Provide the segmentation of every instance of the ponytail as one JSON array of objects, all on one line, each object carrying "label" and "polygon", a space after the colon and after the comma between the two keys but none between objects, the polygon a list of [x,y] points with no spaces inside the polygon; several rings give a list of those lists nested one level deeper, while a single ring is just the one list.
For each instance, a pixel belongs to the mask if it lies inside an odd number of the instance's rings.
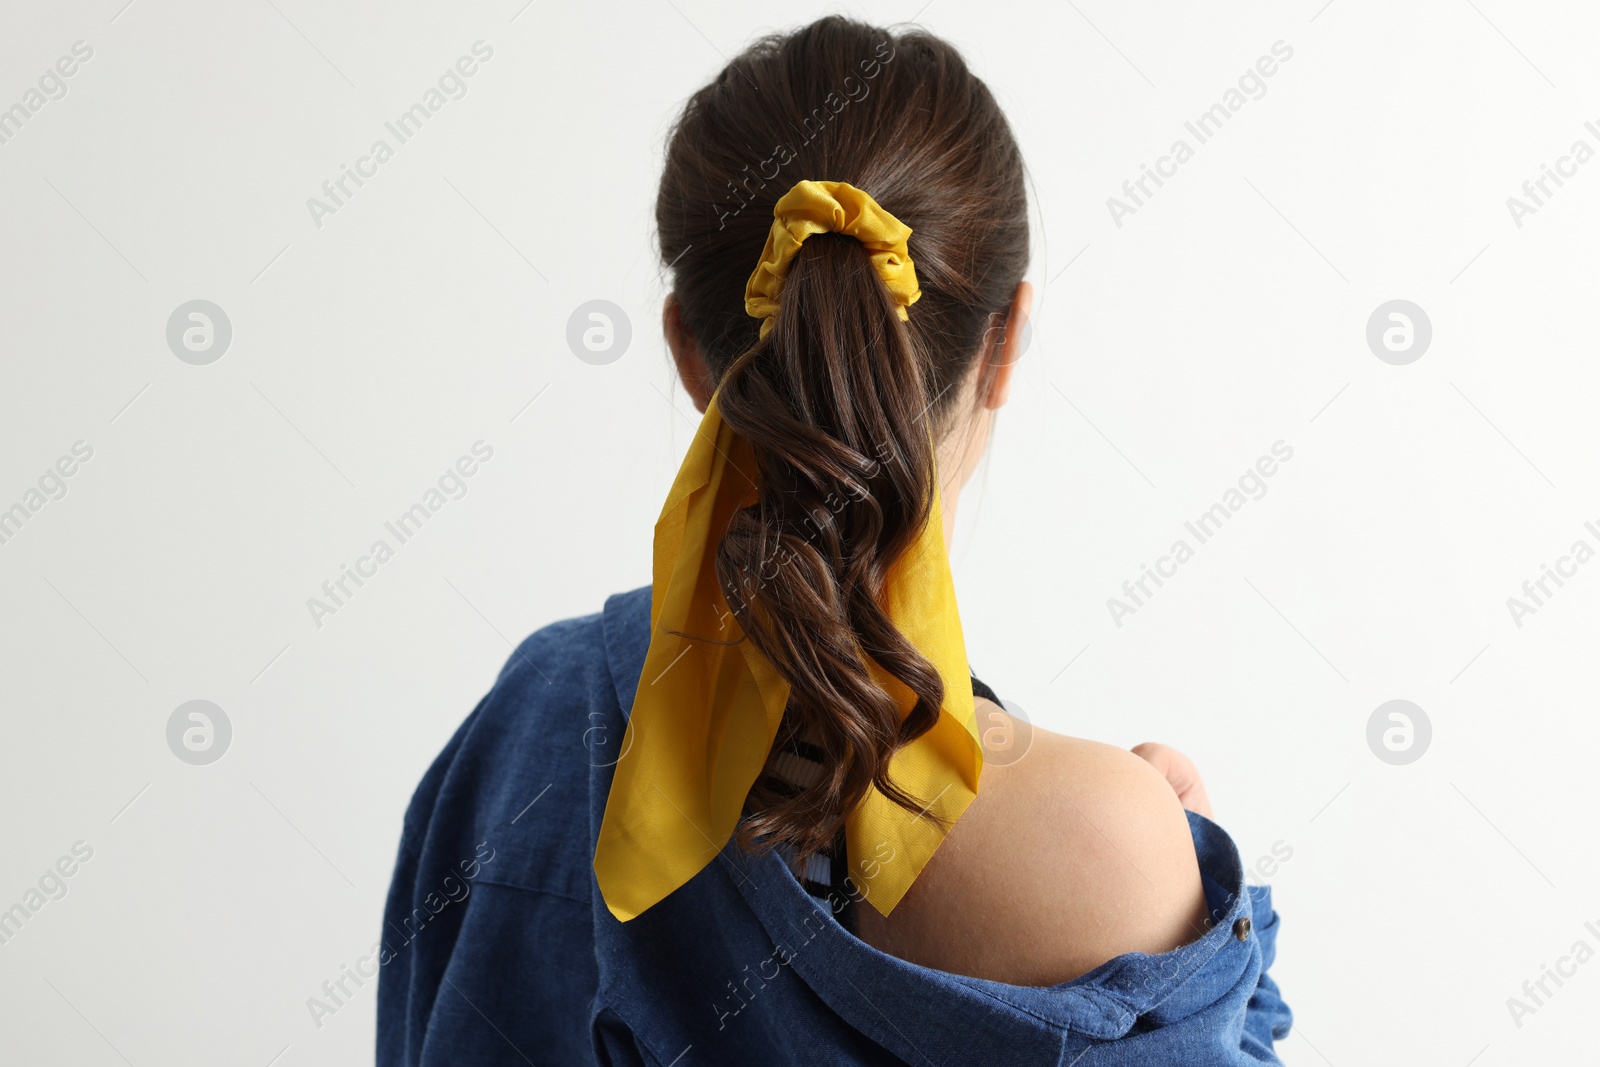
[{"label": "ponytail", "polygon": [[[801,739],[819,749],[823,777],[797,796],[764,774],[750,794],[752,815],[741,827],[747,841],[766,836],[792,842],[803,855],[820,850],[832,842],[846,816],[873,786],[902,806],[918,811],[929,799],[907,796],[888,776],[893,752],[934,725],[944,695],[939,672],[892,626],[881,604],[889,567],[929,521],[935,485],[933,442],[928,423],[928,378],[891,296],[858,240],[820,233],[801,245],[783,287],[783,305],[767,338],[738,359],[720,381],[718,403],[726,423],[751,443],[760,473],[758,502],[735,513],[716,554],[718,582],[745,633],[791,687],[788,714],[774,753]],[[902,722],[897,702],[871,678],[867,656],[907,686],[918,699]]]},{"label": "ponytail", "polygon": [[[939,672],[891,623],[882,596],[892,566],[932,521],[937,492],[934,449],[986,341],[995,313],[1005,310],[1026,266],[1028,247],[1026,194],[1020,153],[994,97],[949,44],[919,31],[898,34],[833,16],[796,31],[757,42],[690,99],[671,137],[656,210],[661,249],[684,323],[718,384],[717,404],[725,424],[750,444],[760,474],[756,502],[734,513],[716,549],[716,578],[744,633],[791,687],[767,773],[795,742],[814,745],[823,770],[817,781],[796,786],[764,772],[749,793],[741,840],[788,843],[804,856],[828,849],[851,812],[874,787],[899,806],[920,814],[934,798],[910,796],[888,774],[895,751],[935,727],[946,694]],[[795,252],[765,336],[740,299],[781,195],[803,178],[827,178],[866,190],[909,228],[921,295],[908,320],[860,241],[838,233],[813,233]],[[915,695],[913,708],[883,687],[885,673]]]}]

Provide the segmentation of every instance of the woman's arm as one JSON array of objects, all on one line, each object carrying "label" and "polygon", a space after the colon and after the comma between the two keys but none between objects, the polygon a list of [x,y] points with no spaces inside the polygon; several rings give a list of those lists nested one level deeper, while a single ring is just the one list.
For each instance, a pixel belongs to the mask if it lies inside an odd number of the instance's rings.
[{"label": "woman's arm", "polygon": [[[980,793],[890,918],[881,917],[869,904],[857,908],[861,937],[880,949],[910,961],[956,973],[1027,985],[1048,985],[1070,980],[1125,952],[1163,953],[1203,935],[1206,907],[1188,818],[1168,782],[1148,763],[1128,751],[1035,729],[1031,748],[1021,760],[985,766]],[[985,702],[986,721],[1001,713]]]}]

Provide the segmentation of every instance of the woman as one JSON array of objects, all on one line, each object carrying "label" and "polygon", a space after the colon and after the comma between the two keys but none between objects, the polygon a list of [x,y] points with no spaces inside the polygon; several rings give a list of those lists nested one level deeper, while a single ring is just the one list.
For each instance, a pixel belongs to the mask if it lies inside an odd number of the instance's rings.
[{"label": "woman", "polygon": [[526,640],[423,780],[407,813],[381,953],[379,1061],[385,1064],[1229,1064],[1271,1062],[1291,1019],[1268,976],[1277,923],[1266,890],[1247,889],[1234,843],[1212,822],[1194,767],[1163,745],[1124,751],[1027,727],[968,670],[945,551],[959,498],[1009,390],[1031,299],[1023,163],[994,98],[944,41],[833,18],[756,44],[690,100],[671,139],[656,210],[663,258],[674,280],[663,318],[667,343],[703,420],[656,528],[653,587],[611,597],[600,614],[551,625]]}]

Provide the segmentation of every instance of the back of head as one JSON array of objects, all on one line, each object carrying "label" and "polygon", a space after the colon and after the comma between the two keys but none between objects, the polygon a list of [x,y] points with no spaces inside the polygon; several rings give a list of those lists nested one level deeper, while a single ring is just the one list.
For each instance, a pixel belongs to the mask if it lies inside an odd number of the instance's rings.
[{"label": "back of head", "polygon": [[[936,490],[934,444],[962,424],[969,381],[989,371],[983,358],[1027,265],[1028,229],[1023,163],[1009,126],[991,94],[950,45],[922,32],[894,33],[841,18],[826,18],[790,34],[761,39],[690,99],[671,137],[656,210],[663,261],[669,265],[681,323],[705,360],[725,423],[751,443],[761,474],[758,503],[736,513],[718,548],[717,572],[725,596],[746,635],[792,687],[783,730],[820,748],[825,776],[797,793],[764,775],[752,791],[742,839],[791,842],[803,855],[825,848],[871,786],[915,812],[931,799],[908,796],[889,779],[889,761],[895,750],[933,725],[945,694],[939,674],[891,624],[882,607],[883,584],[893,563],[929,520]],[[775,202],[802,179],[848,182],[913,230],[909,246],[921,292],[906,321],[858,240],[830,232],[804,241],[783,284],[779,310],[766,337],[744,308],[745,286],[772,225]],[[870,676],[868,657],[917,696],[909,716]]]}]

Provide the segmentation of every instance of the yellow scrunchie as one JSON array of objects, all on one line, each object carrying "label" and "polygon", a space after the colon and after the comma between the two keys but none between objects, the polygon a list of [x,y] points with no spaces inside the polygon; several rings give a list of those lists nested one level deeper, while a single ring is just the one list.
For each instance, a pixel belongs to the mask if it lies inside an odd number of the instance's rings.
[{"label": "yellow scrunchie", "polygon": [[882,208],[868,193],[842,182],[802,180],[775,203],[774,219],[760,262],[747,283],[745,303],[747,314],[762,320],[759,337],[766,338],[779,307],[779,293],[796,252],[807,237],[821,232],[836,232],[857,238],[870,252],[873,266],[897,301],[900,320],[908,320],[907,307],[917,301],[921,295],[906,239],[914,232]]},{"label": "yellow scrunchie", "polygon": [[[721,851],[734,833],[749,792],[766,763],[789,698],[789,685],[746,637],[728,605],[715,574],[715,552],[734,512],[756,502],[758,470],[751,445],[725,424],[713,395],[655,526],[650,641],[596,845],[593,868],[608,910],[622,922],[634,918],[695,876]],[[891,779],[927,806],[920,812],[908,811],[872,788],[845,822],[849,872],[858,892],[885,916],[897,905],[940,844],[976,795],[983,764],[964,642],[944,537],[937,479],[929,519],[917,538],[889,568],[883,608],[896,628],[939,671],[946,692],[934,726],[891,757]],[[747,289],[746,309],[769,329],[783,279],[799,244],[813,232],[846,232],[865,243],[902,312],[920,296],[905,241],[911,232],[862,192],[844,183],[802,181],[778,202],[766,249]],[[915,694],[869,658],[872,679],[895,698],[903,720],[915,705]]]}]

